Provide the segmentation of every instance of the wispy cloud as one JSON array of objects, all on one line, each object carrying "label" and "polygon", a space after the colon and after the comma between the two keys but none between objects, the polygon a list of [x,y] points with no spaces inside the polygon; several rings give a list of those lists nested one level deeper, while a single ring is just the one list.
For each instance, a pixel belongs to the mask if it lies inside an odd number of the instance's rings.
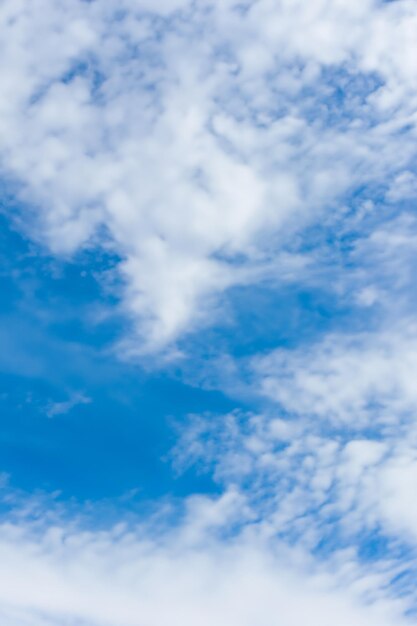
[{"label": "wispy cloud", "polygon": [[67,413],[77,406],[77,405],[88,404],[91,402],[91,398],[81,393],[73,393],[67,400],[59,402],[55,401],[50,401],[46,408],[46,415],[50,418]]}]

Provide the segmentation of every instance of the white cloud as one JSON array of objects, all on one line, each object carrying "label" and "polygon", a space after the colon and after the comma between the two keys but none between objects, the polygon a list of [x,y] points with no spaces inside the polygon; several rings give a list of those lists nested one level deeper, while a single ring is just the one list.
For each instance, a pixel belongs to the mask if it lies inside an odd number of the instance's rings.
[{"label": "white cloud", "polygon": [[[55,520],[55,524],[35,523],[23,518],[2,521],[0,536],[0,615],[12,626],[66,626],[80,624],[91,626],[150,626],[208,624],[250,626],[259,625],[302,626],[308,621],[311,625],[330,626],[337,622],[340,626],[361,625],[390,626],[408,623],[399,615],[404,604],[387,599],[369,603],[336,567],[332,571],[316,565],[299,549],[272,548],[254,535],[237,537],[226,544],[210,532],[211,524],[196,544],[194,526],[201,528],[201,502],[198,514],[192,506],[186,522],[155,537],[155,530],[119,525],[109,530],[93,531],[84,529],[72,521]],[[203,516],[222,524],[227,521],[230,497],[226,494],[219,500],[205,500]],[[358,587],[369,587],[365,573],[357,572],[353,577]]]},{"label": "white cloud", "polygon": [[281,420],[268,415],[249,415],[234,413],[220,418],[194,418],[190,429],[186,431],[175,452],[177,467],[182,468],[195,464],[212,473],[224,490],[235,489],[244,497],[251,514],[243,524],[273,545],[295,546],[306,554],[316,554],[324,568],[366,597],[378,602],[389,597],[402,597],[409,607],[414,607],[416,602],[415,587],[404,588],[401,578],[416,570],[417,537],[415,532],[417,515],[416,500],[417,432],[413,424],[404,427],[398,422],[393,428],[378,433],[373,425],[356,434],[346,428],[323,432],[322,424],[313,421],[309,415],[294,420]]},{"label": "white cloud", "polygon": [[[232,286],[271,277],[275,270],[290,276],[303,273],[304,228],[344,216],[349,192],[370,183],[379,187],[390,212],[396,203],[415,198],[417,74],[417,7],[409,0],[387,3],[370,0],[261,0],[247,3],[176,0],[87,2],[79,0],[5,0],[0,7],[0,164],[3,177],[23,206],[16,218],[23,230],[58,255],[72,255],[85,246],[109,248],[119,258],[118,271],[123,286],[122,309],[132,319],[133,333],[118,346],[126,357],[161,349],[219,313],[216,297]],[[416,433],[410,424],[417,411],[417,333],[414,323],[396,321],[378,332],[335,332],[300,348],[276,350],[252,361],[253,387],[272,402],[274,417],[227,415],[218,426],[201,419],[185,434],[177,450],[177,465],[204,459],[225,491],[219,498],[190,497],[183,522],[159,533],[150,526],[89,530],[66,516],[51,521],[47,509],[36,510],[41,522],[30,521],[31,501],[19,515],[5,515],[0,531],[0,618],[11,626],[151,626],[205,624],[252,626],[401,625],[407,600],[396,600],[393,579],[406,564],[394,551],[364,563],[358,553],[361,534],[380,532],[391,546],[416,547]],[[410,300],[415,256],[415,220],[406,214],[389,221],[381,210],[381,222],[355,244],[351,257],[360,269],[344,283],[355,286],[354,300],[370,308],[382,301],[386,318],[403,302],[388,306],[394,292]],[[331,536],[340,541],[319,564],[310,556]],[[48,407],[53,416],[88,398],[78,396]],[[376,199],[355,213],[356,227],[378,208]]]},{"label": "white cloud", "polygon": [[398,175],[394,180],[387,193],[387,197],[389,201],[394,202],[401,200],[412,199],[416,197],[417,193],[417,176],[408,170]]},{"label": "white cloud", "polygon": [[75,407],[79,405],[88,404],[91,402],[91,398],[81,393],[72,393],[68,399],[64,401],[58,402],[50,401],[47,406],[45,412],[48,418],[52,418],[58,415],[66,414],[70,411]]},{"label": "white cloud", "polygon": [[401,328],[360,334],[336,333],[326,335],[321,341],[292,350],[279,349],[266,356],[253,359],[254,366],[260,391],[288,411],[299,415],[310,416],[329,422],[342,423],[356,430],[372,424],[394,425],[417,414],[417,391],[413,374],[417,366],[417,334],[414,324],[404,321]]},{"label": "white cloud", "polygon": [[[30,208],[24,219],[27,230],[58,254],[72,253],[84,245],[101,245],[101,232],[122,260],[119,269],[125,283],[124,309],[132,319],[136,335],[130,352],[161,348],[214,314],[212,297],[242,280],[236,264],[250,267],[273,258],[282,242],[335,206],[346,191],[371,180],[389,180],[406,169],[415,154],[414,115],[417,87],[412,60],[417,52],[414,34],[417,16],[414,2],[273,2],[265,0],[256,3],[168,2],[76,2],[43,0],[35,5],[7,0],[0,9],[2,35],[0,157],[3,174],[18,187],[20,197]],[[338,81],[342,81],[346,99],[335,107],[331,96]],[[378,76],[378,89],[370,83]]]}]

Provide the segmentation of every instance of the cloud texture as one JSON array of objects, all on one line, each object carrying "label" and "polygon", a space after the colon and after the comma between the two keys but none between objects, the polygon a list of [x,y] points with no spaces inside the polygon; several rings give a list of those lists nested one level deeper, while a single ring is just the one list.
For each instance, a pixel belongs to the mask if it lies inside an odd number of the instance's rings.
[{"label": "cloud texture", "polygon": [[0,16],[2,32],[0,160],[4,178],[28,209],[21,218],[54,253],[72,254],[84,246],[109,246],[120,259],[119,274],[124,283],[123,306],[133,321],[135,339],[124,350],[134,352],[159,349],[212,317],[215,298],[230,286],[250,282],[251,270],[272,260],[280,246],[294,246],[294,236],[327,214],[338,212],[347,194],[371,183],[388,187],[391,199],[408,182],[407,173],[415,157],[415,112],[417,84],[413,61],[416,55],[416,14],[414,2],[339,1],[289,2],[155,2],[51,2],[43,0],[35,5],[20,0],[3,2]]},{"label": "cloud texture", "polygon": [[[109,255],[112,269],[94,266],[92,273],[114,300],[95,316],[123,317],[123,327],[105,355],[139,364],[149,377],[155,362],[169,376],[184,377],[194,389],[214,387],[243,405],[235,411],[182,416],[179,438],[170,458],[175,473],[207,474],[214,482],[212,495],[190,492],[177,500],[167,497],[151,504],[152,513],[132,516],[114,502],[116,524],[102,518],[99,503],[75,504],[58,495],[26,494],[3,485],[0,537],[0,620],[11,626],[227,626],[398,626],[415,623],[417,556],[417,385],[417,329],[415,318],[417,103],[417,4],[411,0],[255,0],[246,2],[199,0],[4,0],[0,7],[0,159],[3,210],[10,222],[48,256],[72,262],[87,252],[94,259]],[[65,401],[44,403],[53,424],[82,405],[95,405],[89,390],[73,392],[68,385]],[[226,325],[234,333],[242,316],[241,336],[249,334],[262,288],[276,298],[262,309],[258,343],[223,336]],[[307,293],[319,294],[326,307],[310,306],[311,325],[296,322]],[[271,323],[289,306],[293,333],[279,334]],[[288,305],[283,283],[294,292]],[[174,370],[181,354],[183,369]]]}]

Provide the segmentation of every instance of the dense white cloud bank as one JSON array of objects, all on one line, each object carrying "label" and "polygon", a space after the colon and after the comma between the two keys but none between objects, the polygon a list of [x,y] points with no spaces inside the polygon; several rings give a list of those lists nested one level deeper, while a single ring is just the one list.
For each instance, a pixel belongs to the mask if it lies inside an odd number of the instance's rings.
[{"label": "dense white cloud bank", "polygon": [[231,523],[231,516],[245,515],[245,504],[236,493],[230,492],[215,501],[204,498],[191,499],[183,522],[176,528],[158,533],[150,528],[119,525],[109,530],[89,531],[62,518],[48,524],[31,521],[21,514],[0,525],[0,617],[11,626],[74,626],[152,626],[200,624],[261,625],[300,626],[306,623],[323,626],[359,624],[357,626],[391,626],[409,623],[399,615],[405,604],[378,594],[375,604],[375,584],[387,583],[386,571],[360,571],[353,555],[344,559],[344,569],[336,561],[330,565],[318,567],[300,547],[291,551],[279,544],[270,545],[254,530],[223,542],[217,530]]},{"label": "dense white cloud bank", "polygon": [[0,159],[3,176],[29,207],[24,220],[30,235],[41,238],[54,253],[72,253],[85,245],[110,246],[121,259],[119,269],[125,283],[124,307],[133,320],[138,338],[123,348],[131,352],[160,348],[191,328],[205,322],[215,309],[214,297],[232,285],[246,283],[277,255],[280,246],[293,242],[293,234],[327,213],[340,211],[346,193],[370,182],[386,185],[391,200],[413,188],[409,170],[415,154],[417,83],[413,60],[417,54],[417,10],[414,2],[341,1],[285,2],[185,2],[102,2],[5,0],[0,9],[1,46]]}]

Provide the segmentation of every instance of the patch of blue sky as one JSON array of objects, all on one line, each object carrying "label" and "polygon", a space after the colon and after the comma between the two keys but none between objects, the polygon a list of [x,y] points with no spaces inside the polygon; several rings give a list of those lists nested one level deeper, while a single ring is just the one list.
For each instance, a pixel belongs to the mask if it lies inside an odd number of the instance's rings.
[{"label": "patch of blue sky", "polygon": [[[378,325],[379,307],[363,307],[353,298],[351,289],[335,292],[335,287],[342,279],[348,281],[350,274],[353,285],[355,273],[363,266],[363,260],[354,256],[359,242],[363,242],[386,217],[379,212],[378,216],[364,217],[358,226],[353,219],[351,229],[346,229],[347,215],[336,215],[333,220],[306,230],[299,246],[291,246],[289,253],[307,255],[313,259],[312,264],[299,276],[287,279],[280,276],[281,269],[277,263],[276,277],[267,276],[254,285],[231,288],[221,299],[222,314],[219,322],[207,330],[203,337],[196,335],[184,340],[186,346],[192,346],[192,350],[203,355],[206,350],[223,350],[237,357],[247,356],[278,347],[292,347],[313,341],[322,335],[340,330],[354,332]],[[363,200],[363,194],[367,199],[370,189],[361,191],[361,198],[350,196],[351,203],[358,205],[349,211],[353,218]],[[387,211],[390,215],[392,211],[390,206]]]},{"label": "patch of blue sky", "polygon": [[223,351],[237,358],[246,357],[280,347],[294,347],[306,341],[311,341],[331,329],[336,329],[346,325],[353,326],[352,314],[354,309],[351,303],[337,301],[331,292],[326,291],[322,286],[295,284],[286,285],[260,285],[249,287],[234,288],[225,296],[222,306],[224,313],[221,323],[217,324],[214,328],[208,329],[203,340],[197,335],[184,344],[192,346],[193,352],[202,354],[215,351]]},{"label": "patch of blue sky", "polygon": [[374,113],[368,105],[368,98],[384,84],[383,80],[375,73],[368,74],[349,71],[349,66],[343,67],[332,65],[322,66],[320,79],[311,84],[306,84],[297,96],[297,102],[309,122],[320,124],[327,130],[335,126],[339,129],[348,128],[354,121],[360,121],[362,127],[372,127],[378,120],[374,118]]},{"label": "patch of blue sky", "polygon": [[[2,420],[0,443],[3,470],[11,474],[14,485],[26,489],[61,490],[63,498],[96,499],[116,496],[136,488],[141,499],[169,493],[176,495],[195,490],[211,491],[215,488],[211,480],[189,475],[184,479],[173,477],[164,458],[172,445],[172,421],[187,412],[211,407],[214,411],[231,409],[231,402],[219,392],[198,389],[160,372],[150,375],[139,368],[116,360],[110,348],[125,326],[116,314],[105,316],[106,306],[115,301],[95,278],[114,264],[114,258],[85,252],[70,263],[54,261],[11,229],[3,221],[0,319],[2,323],[2,353],[0,359],[0,397]],[[67,403],[69,412],[51,411],[51,407]]]}]

